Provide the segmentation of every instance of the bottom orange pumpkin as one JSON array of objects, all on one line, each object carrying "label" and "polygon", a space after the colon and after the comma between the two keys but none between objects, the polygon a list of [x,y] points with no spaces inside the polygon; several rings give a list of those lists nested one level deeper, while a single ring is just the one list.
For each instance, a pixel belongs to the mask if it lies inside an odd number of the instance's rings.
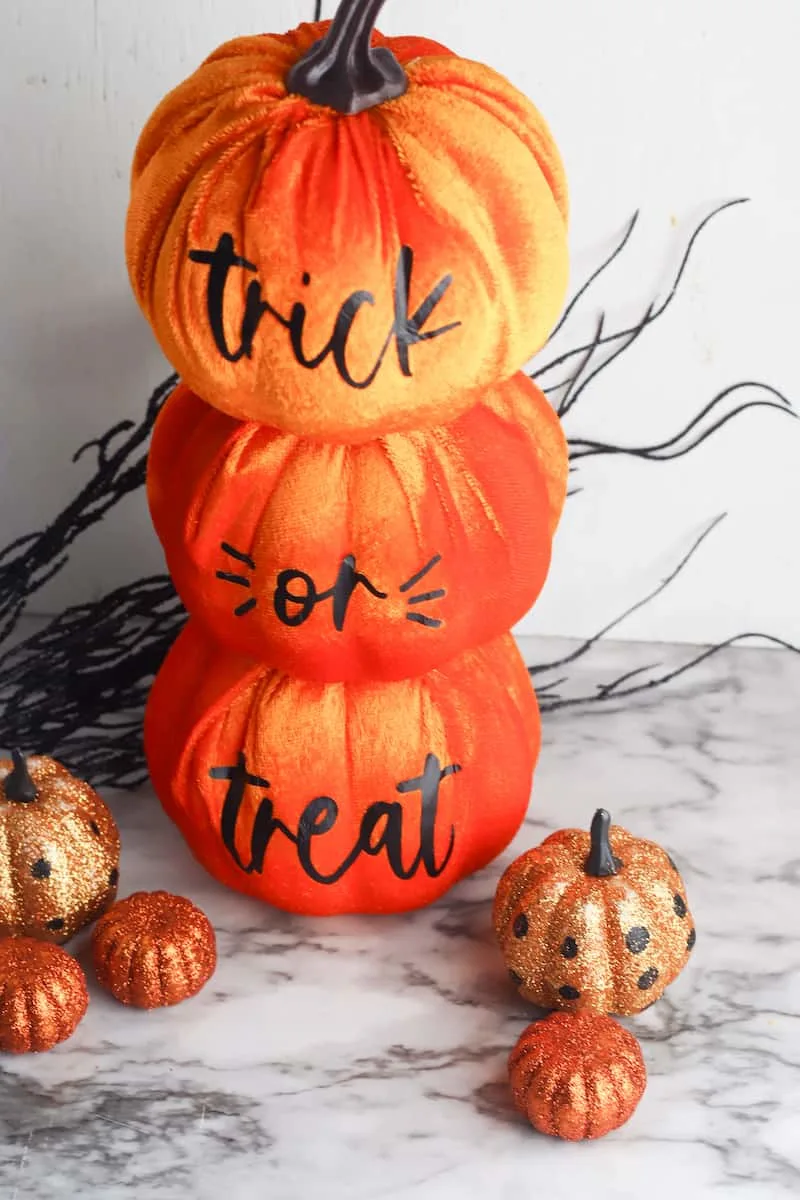
[{"label": "bottom orange pumpkin", "polygon": [[521,1036],[509,1059],[509,1076],[516,1106],[539,1132],[570,1141],[599,1138],[623,1125],[633,1114],[644,1092],[646,1084],[646,1067],[637,1039],[611,1018],[601,1014],[581,1013],[554,1013],[528,1028]]},{"label": "bottom orange pumpkin", "polygon": [[429,904],[460,879],[490,862],[512,839],[525,815],[540,738],[538,707],[526,669],[510,635],[470,651],[427,675],[397,682],[320,684],[282,675],[208,642],[205,632],[190,622],[172,649],[154,685],[145,719],[145,742],[154,788],[200,862],[222,883],[292,912],[319,914],[404,911]]}]

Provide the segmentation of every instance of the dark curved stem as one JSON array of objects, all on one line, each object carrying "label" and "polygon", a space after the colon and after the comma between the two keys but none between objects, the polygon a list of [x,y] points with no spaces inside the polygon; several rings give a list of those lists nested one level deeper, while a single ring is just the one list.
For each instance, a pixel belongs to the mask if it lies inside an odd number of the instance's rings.
[{"label": "dark curved stem", "polygon": [[372,48],[371,42],[376,20],[386,0],[342,0],[327,33],[292,68],[287,78],[288,91],[304,96],[314,104],[332,108],[346,115],[353,115],[405,94],[409,82],[403,68],[393,53],[386,47]]},{"label": "dark curved stem", "polygon": [[586,874],[600,878],[616,875],[623,864],[612,852],[609,837],[611,819],[609,814],[606,810],[600,809],[595,813],[591,826],[591,849],[585,865]]},{"label": "dark curved stem", "polygon": [[19,749],[14,749],[12,753],[14,768],[5,780],[5,799],[17,803],[33,803],[38,797],[38,792],[28,770],[25,758]]}]

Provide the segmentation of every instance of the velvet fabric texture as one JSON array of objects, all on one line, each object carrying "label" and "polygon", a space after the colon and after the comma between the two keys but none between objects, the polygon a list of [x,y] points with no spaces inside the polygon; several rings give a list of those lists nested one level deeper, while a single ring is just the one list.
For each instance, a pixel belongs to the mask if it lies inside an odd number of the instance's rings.
[{"label": "velvet fabric texture", "polygon": [[506,383],[485,389],[479,402],[451,424],[349,446],[305,440],[256,423],[240,423],[210,407],[182,385],[169,400],[156,425],[149,464],[148,492],[153,520],[165,550],[168,567],[184,603],[218,640],[290,674],[325,681],[395,679],[421,674],[467,648],[487,642],[515,624],[534,603],[547,575],[553,533],[565,498],[568,462],[561,425],[543,394],[520,373]]},{"label": "velvet fabric texture", "polygon": [[213,645],[205,631],[191,621],[171,652],[153,688],[146,716],[145,741],[155,790],[198,859],[221,883],[298,913],[394,912],[417,908],[436,899],[461,878],[486,865],[509,843],[525,814],[540,737],[538,708],[525,666],[510,636],[464,654],[421,678],[393,683],[325,684],[299,681]]},{"label": "velvet fabric texture", "polygon": [[409,75],[406,94],[350,117],[286,92],[286,73],[329,27],[325,22],[303,25],[289,34],[241,38],[222,47],[160,104],[142,135],[135,158],[126,250],[132,285],[167,357],[202,399],[237,418],[262,421],[285,432],[347,442],[453,419],[474,402],[474,392],[511,376],[544,342],[562,305],[567,282],[566,187],[559,155],[543,119],[531,103],[497,73],[421,38],[374,38],[374,44],[390,46]]}]

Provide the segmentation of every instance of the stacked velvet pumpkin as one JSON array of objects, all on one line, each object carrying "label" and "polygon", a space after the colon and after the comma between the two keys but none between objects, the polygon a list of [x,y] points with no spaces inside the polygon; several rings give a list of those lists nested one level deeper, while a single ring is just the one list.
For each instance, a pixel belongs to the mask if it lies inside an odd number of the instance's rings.
[{"label": "stacked velvet pumpkin", "polygon": [[567,275],[566,190],[560,160],[545,124],[530,102],[495,72],[419,37],[384,38],[372,29],[382,0],[345,0],[332,23],[305,24],[287,35],[246,37],[223,46],[159,106],[142,135],[135,160],[127,239],[130,274],[138,300],[183,381],[159,418],[150,459],[148,497],[170,570],[191,618],[154,684],[146,721],[146,745],[155,790],[201,862],[224,883],[287,909],[304,912],[397,911],[424,905],[496,856],[511,840],[525,814],[540,737],[536,697],[509,630],[540,594],[566,489],[567,455],[560,426],[545,398],[519,369],[543,343],[563,303]]}]

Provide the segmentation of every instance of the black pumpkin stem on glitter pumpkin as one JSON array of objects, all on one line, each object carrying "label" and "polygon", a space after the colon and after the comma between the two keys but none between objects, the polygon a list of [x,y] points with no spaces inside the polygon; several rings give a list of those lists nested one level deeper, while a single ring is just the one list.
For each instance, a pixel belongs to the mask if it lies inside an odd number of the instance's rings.
[{"label": "black pumpkin stem on glitter pumpkin", "polygon": [[332,108],[345,115],[353,115],[403,95],[408,90],[408,78],[402,66],[388,47],[371,47],[371,40],[376,20],[385,0],[342,0],[328,31],[290,70],[286,81],[289,92],[301,95],[315,104]]},{"label": "black pumpkin stem on glitter pumpkin", "polygon": [[591,824],[591,849],[585,865],[586,874],[599,878],[613,876],[623,867],[622,861],[613,854],[610,844],[609,835],[611,820],[609,813],[605,810],[599,809],[595,814]]},{"label": "black pumpkin stem on glitter pumpkin", "polygon": [[25,757],[19,749],[12,750],[13,769],[5,781],[5,796],[7,800],[18,803],[31,803],[37,801],[39,793],[29,773]]}]

